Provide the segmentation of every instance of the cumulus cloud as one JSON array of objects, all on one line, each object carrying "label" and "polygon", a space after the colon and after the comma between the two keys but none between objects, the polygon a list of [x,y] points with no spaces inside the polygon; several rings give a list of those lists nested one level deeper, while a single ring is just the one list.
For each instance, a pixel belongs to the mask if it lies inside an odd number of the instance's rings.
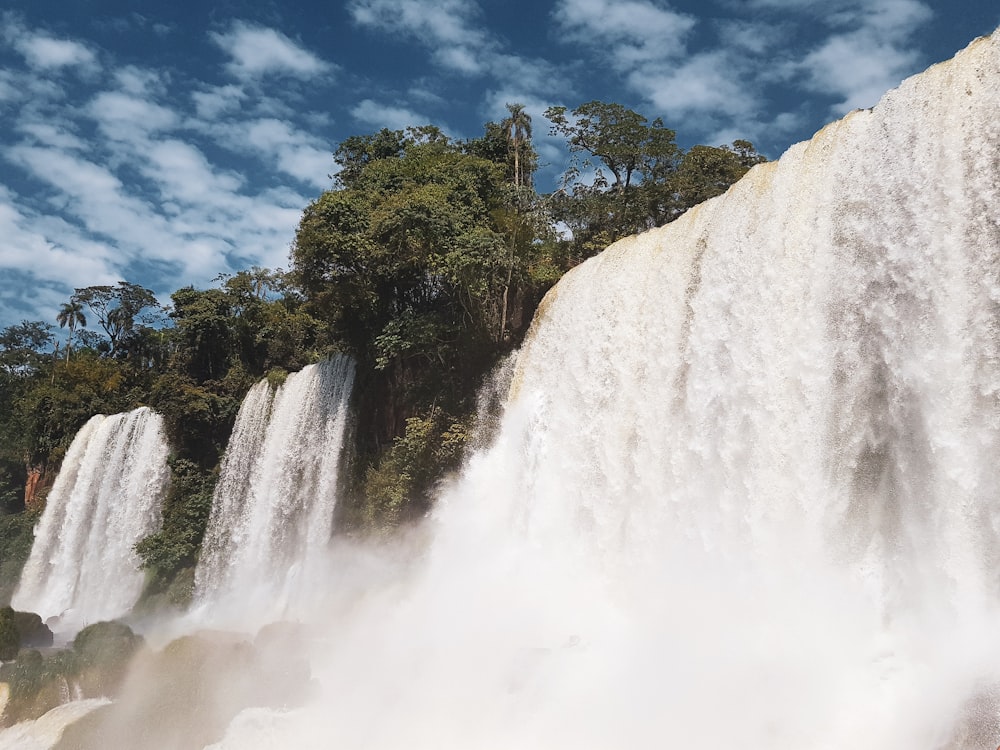
[{"label": "cumulus cloud", "polygon": [[[313,190],[328,187],[332,147],[311,132],[326,116],[303,108],[278,75],[302,77],[332,71],[332,67],[276,31],[237,23],[210,40],[231,52],[229,71],[241,74],[240,82],[226,85],[186,78],[176,70],[115,64],[114,56],[70,39],[61,49],[66,65],[105,60],[101,86],[66,84],[22,53],[23,62],[0,72],[0,98],[15,105],[0,107],[0,124],[9,135],[0,147],[0,322],[0,326],[22,318],[51,320],[58,305],[76,287],[127,279],[152,287],[161,296],[184,283],[206,284],[220,272],[252,265],[278,267],[287,264],[288,247],[300,215]],[[18,30],[33,43],[52,35],[30,29],[17,17]],[[10,51],[22,49],[1,32],[0,39]]]},{"label": "cumulus cloud", "polygon": [[610,62],[617,67],[626,69],[644,61],[670,59],[683,54],[686,49],[685,40],[696,24],[695,19],[688,15],[677,12],[665,5],[647,0],[558,0],[553,13],[554,17],[566,36],[576,42],[608,48]]},{"label": "cumulus cloud", "polygon": [[800,65],[806,77],[806,85],[814,91],[825,92],[842,97],[834,108],[834,114],[842,114],[844,110],[874,105],[886,90],[896,85],[915,65],[919,53],[911,41],[913,33],[932,18],[932,12],[926,4],[917,0],[874,0],[870,3],[841,5],[827,20],[836,30],[801,59]]},{"label": "cumulus cloud", "polygon": [[316,76],[331,74],[333,66],[277,30],[237,20],[226,32],[213,32],[210,36],[217,45],[232,58],[227,68],[236,77],[242,79],[255,79],[270,75],[283,75],[308,79]]},{"label": "cumulus cloud", "polygon": [[723,113],[732,117],[744,117],[753,113],[758,105],[757,99],[733,73],[733,58],[722,50],[690,55],[683,63],[664,68],[662,72],[644,69],[629,73],[628,80],[632,87],[654,105],[655,109],[674,119],[680,119],[696,113]]},{"label": "cumulus cloud", "polygon": [[568,90],[570,82],[557,65],[543,59],[525,57],[511,53],[507,42],[485,27],[481,8],[471,0],[353,0],[347,7],[357,25],[394,36],[419,42],[428,50],[431,60],[442,69],[454,74],[472,77],[487,77],[497,81],[517,80],[520,89],[527,94]]},{"label": "cumulus cloud", "polygon": [[476,28],[475,21],[479,14],[478,6],[468,0],[355,0],[348,5],[348,9],[356,23],[392,33],[415,37],[428,44],[446,44],[460,46],[473,46],[486,40],[488,36],[484,31]]},{"label": "cumulus cloud", "polygon": [[402,107],[378,103],[371,99],[364,99],[351,109],[352,116],[360,122],[373,127],[387,127],[391,129],[403,129],[408,126],[428,123],[431,120],[423,115]]}]

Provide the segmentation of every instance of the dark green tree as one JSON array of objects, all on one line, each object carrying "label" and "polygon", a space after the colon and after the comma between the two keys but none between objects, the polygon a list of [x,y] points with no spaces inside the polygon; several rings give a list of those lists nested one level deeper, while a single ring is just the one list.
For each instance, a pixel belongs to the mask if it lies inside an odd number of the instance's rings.
[{"label": "dark green tree", "polygon": [[125,281],[120,281],[116,286],[100,285],[76,289],[71,301],[87,305],[108,337],[109,349],[109,356],[114,357],[123,354],[127,356],[130,339],[135,330],[137,320],[144,311],[157,312],[162,311],[153,292],[145,287]]}]

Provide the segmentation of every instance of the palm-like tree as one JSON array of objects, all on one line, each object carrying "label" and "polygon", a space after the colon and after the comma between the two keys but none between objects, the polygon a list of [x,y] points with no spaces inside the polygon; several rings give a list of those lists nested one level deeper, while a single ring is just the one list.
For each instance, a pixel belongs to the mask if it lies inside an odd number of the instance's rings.
[{"label": "palm-like tree", "polygon": [[72,341],[77,327],[86,327],[87,322],[83,312],[83,304],[74,298],[71,298],[69,302],[63,304],[56,318],[57,322],[61,328],[68,327],[69,331],[69,335],[66,346],[66,359],[69,361]]},{"label": "palm-like tree", "polygon": [[531,117],[525,110],[524,105],[517,103],[508,103],[506,106],[511,116],[504,120],[502,124],[508,140],[509,148],[514,160],[514,185],[519,186],[528,182],[522,168],[522,156],[529,145],[532,137]]}]

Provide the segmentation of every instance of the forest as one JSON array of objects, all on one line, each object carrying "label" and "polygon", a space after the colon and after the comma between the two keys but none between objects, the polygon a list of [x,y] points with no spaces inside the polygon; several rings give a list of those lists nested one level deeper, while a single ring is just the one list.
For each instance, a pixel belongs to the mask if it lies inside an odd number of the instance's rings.
[{"label": "forest", "polygon": [[550,134],[564,139],[570,159],[557,190],[541,194],[534,185],[540,159],[533,142],[533,121],[521,104],[509,104],[505,120],[485,123],[482,137],[458,141],[431,124],[349,137],[336,146],[333,185],[303,210],[286,270],[252,268],[218,276],[210,289],[180,288],[163,307],[152,290],[130,281],[75,289],[53,321],[23,321],[0,330],[0,599],[8,602],[31,544],[32,532],[63,457],[77,430],[93,415],[150,406],[165,417],[172,447],[171,478],[161,529],[135,546],[147,574],[145,601],[176,606],[187,604],[221,457],[244,394],[263,377],[279,384],[287,374],[338,350],[357,361],[352,457],[336,528],[351,534],[385,534],[428,511],[434,485],[459,464],[472,427],[478,386],[501,359],[521,343],[542,296],[565,272],[620,238],[672,221],[692,206],[721,193],[763,158],[748,141],[680,149],[673,129],[618,104],[592,101],[574,108],[552,107],[545,112]]}]

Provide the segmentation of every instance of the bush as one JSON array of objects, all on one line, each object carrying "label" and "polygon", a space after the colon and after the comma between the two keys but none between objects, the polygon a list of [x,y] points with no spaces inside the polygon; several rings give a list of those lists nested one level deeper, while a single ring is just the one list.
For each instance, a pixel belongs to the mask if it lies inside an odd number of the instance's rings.
[{"label": "bush", "polygon": [[0,660],[7,661],[13,660],[17,655],[20,645],[20,635],[17,629],[14,616],[14,610],[9,607],[3,607],[0,611]]}]

